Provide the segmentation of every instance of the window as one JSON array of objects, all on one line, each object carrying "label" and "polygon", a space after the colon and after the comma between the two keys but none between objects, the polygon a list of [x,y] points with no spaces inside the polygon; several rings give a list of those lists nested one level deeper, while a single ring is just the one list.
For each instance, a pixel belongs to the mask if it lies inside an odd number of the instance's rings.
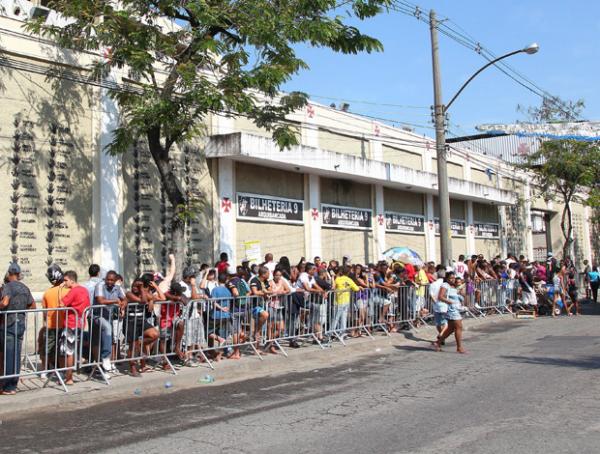
[{"label": "window", "polygon": [[532,229],[533,233],[545,233],[546,231],[546,226],[545,217],[543,213],[536,213],[532,212],[531,217]]}]

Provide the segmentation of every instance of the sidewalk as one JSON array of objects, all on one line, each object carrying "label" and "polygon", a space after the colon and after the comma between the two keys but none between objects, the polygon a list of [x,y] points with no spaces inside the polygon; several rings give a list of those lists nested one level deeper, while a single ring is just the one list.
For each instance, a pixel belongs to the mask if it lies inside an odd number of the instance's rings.
[{"label": "sidewalk", "polygon": [[[75,375],[76,382],[66,394],[57,383],[51,381],[47,388],[42,388],[43,382],[38,379],[24,379],[16,396],[0,396],[0,421],[11,416],[22,416],[26,413],[51,408],[66,410],[85,407],[107,402],[142,396],[147,397],[199,386],[217,386],[238,381],[267,376],[275,376],[295,372],[330,367],[357,360],[363,356],[393,352],[395,346],[419,346],[423,349],[423,343],[435,339],[435,327],[421,327],[418,332],[408,332],[394,333],[390,337],[378,332],[373,338],[347,339],[347,347],[336,341],[331,347],[323,350],[317,346],[306,346],[299,349],[286,348],[288,358],[281,354],[262,354],[263,360],[253,355],[245,355],[239,360],[224,360],[214,364],[216,370],[211,370],[208,365],[204,364],[196,368],[183,367],[177,370],[177,376],[170,372],[159,370],[143,374],[139,379],[119,372],[111,378],[110,385],[94,380],[88,380],[86,375]],[[464,321],[466,339],[468,340],[470,328],[492,323],[511,323],[514,319],[508,316],[495,316],[476,320],[470,319]],[[207,374],[215,380],[212,384],[201,383]]]}]

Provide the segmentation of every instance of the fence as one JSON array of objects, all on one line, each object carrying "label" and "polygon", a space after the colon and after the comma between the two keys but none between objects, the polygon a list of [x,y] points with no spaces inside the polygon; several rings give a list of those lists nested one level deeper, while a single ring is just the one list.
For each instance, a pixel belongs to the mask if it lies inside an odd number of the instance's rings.
[{"label": "fence", "polygon": [[13,310],[0,312],[0,377],[5,391],[14,391],[21,377],[38,377],[44,381],[44,388],[53,377],[59,382],[63,389],[67,390],[61,372],[75,371],[77,367],[76,354],[80,337],[76,331],[73,336],[62,328],[64,321],[68,319],[71,326],[80,326],[80,321],[76,312],[71,308],[55,308],[51,309],[34,309],[18,311]]},{"label": "fence", "polygon": [[[50,373],[67,390],[61,372],[77,370],[110,384],[110,369],[127,363],[132,372],[139,372],[138,363],[142,370],[151,363],[173,374],[178,373],[173,361],[178,359],[189,365],[201,362],[211,368],[225,355],[231,358],[239,358],[243,350],[262,360],[265,352],[288,354],[286,348],[297,348],[308,342],[325,349],[337,341],[345,346],[349,337],[373,337],[377,334],[388,336],[402,328],[418,330],[422,326],[427,326],[433,317],[433,303],[428,286],[402,286],[394,288],[369,288],[354,292],[349,290],[312,293],[301,290],[290,294],[221,298],[149,303],[131,303],[122,308],[116,305],[89,306],[80,318],[69,308],[32,310],[15,312],[13,317],[24,322],[11,323],[12,312],[1,312],[0,334],[4,332],[1,345],[4,350],[0,379],[4,380],[29,376],[45,377],[47,386]],[[474,318],[484,317],[493,312],[503,314],[511,312],[511,307],[518,299],[518,281],[481,281],[466,285],[463,292],[463,313]],[[62,336],[62,320],[70,315],[84,329],[76,335],[70,352],[56,349],[56,340]],[[32,333],[33,323],[33,334],[38,333],[38,342],[23,338],[25,332]],[[19,369],[16,358],[22,359],[25,367]],[[75,359],[68,363],[69,356]]]}]

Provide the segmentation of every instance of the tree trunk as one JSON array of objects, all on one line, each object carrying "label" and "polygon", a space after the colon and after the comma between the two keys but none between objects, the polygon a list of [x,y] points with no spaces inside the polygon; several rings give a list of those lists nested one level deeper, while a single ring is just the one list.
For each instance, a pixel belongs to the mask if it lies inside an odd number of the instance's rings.
[{"label": "tree trunk", "polygon": [[149,130],[147,134],[149,150],[158,169],[163,187],[165,191],[167,199],[171,205],[173,210],[173,216],[170,221],[171,229],[171,237],[170,252],[175,256],[175,273],[174,282],[178,282],[181,280],[185,256],[185,223],[182,217],[182,212],[187,205],[187,199],[179,184],[177,177],[173,171],[174,167],[170,161],[170,149],[165,149],[160,142],[160,128],[156,127]]},{"label": "tree trunk", "polygon": [[565,240],[562,253],[563,253],[563,259],[569,257],[573,259],[571,247],[573,242],[572,235],[572,220],[570,204],[570,197],[565,197],[565,204],[562,215],[561,222],[561,229],[563,236]]}]

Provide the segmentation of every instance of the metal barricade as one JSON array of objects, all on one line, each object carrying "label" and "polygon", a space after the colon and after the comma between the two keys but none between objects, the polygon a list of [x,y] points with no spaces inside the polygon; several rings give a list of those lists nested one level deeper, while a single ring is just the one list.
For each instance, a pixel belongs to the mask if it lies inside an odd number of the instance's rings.
[{"label": "metal barricade", "polygon": [[76,330],[68,331],[64,328],[64,322],[68,319],[70,325],[80,326],[80,320],[77,313],[73,308],[49,308],[31,309],[19,311],[12,310],[0,312],[0,380],[3,389],[11,391],[16,389],[19,379],[26,377],[45,379],[43,387],[47,386],[53,378],[60,384],[64,391],[68,391],[62,374],[68,371],[72,372],[76,369],[78,346],[80,342],[80,332]]},{"label": "metal barricade", "polygon": [[288,340],[290,347],[299,347],[306,341],[312,339],[313,343],[323,349],[324,336],[328,327],[332,321],[332,308],[333,298],[331,292],[322,293],[311,293],[301,290],[298,290],[285,297],[284,314],[284,322],[285,328],[284,337],[279,340]]},{"label": "metal barricade", "polygon": [[183,331],[182,302],[164,301],[154,302],[152,310],[145,303],[130,303],[123,307],[116,305],[93,305],[85,310],[84,315],[87,325],[79,350],[79,366],[81,370],[89,369],[88,373],[91,379],[97,372],[105,383],[109,384],[109,372],[118,364],[126,363],[137,368],[137,362],[140,362],[142,371],[148,367],[146,360],[162,360],[162,368],[177,374],[170,357],[177,356],[181,358],[183,354],[181,347]]},{"label": "metal barricade", "polygon": [[[264,336],[267,330],[268,313],[263,297],[255,296],[233,297],[213,298],[202,301],[203,324],[204,338],[201,342],[205,345],[194,348],[185,348],[188,353],[200,352],[208,362],[207,352],[211,355],[213,360],[218,361],[222,358],[223,352],[228,358],[238,359],[241,355],[241,348],[248,346],[258,358],[262,359],[259,347],[264,344]],[[213,366],[209,360],[209,366]]]}]

